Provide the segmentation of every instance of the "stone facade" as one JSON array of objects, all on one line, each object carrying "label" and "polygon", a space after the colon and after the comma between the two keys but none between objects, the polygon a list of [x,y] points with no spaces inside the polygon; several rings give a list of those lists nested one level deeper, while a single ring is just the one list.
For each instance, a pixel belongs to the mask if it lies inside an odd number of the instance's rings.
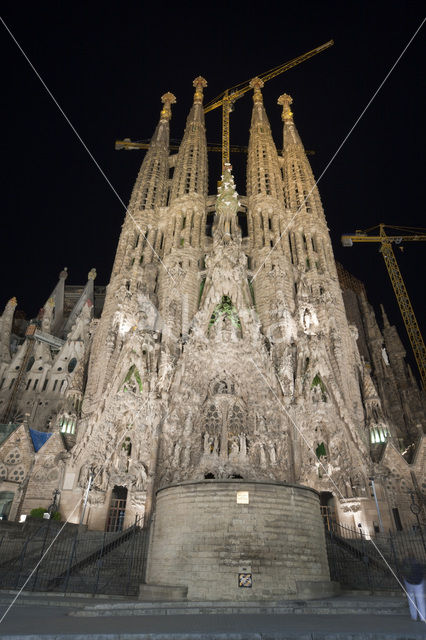
[{"label": "stone facade", "polygon": [[[14,298],[6,305],[0,327],[0,498],[6,496],[13,519],[51,501],[53,487],[61,490],[60,509],[63,517],[77,523],[82,516],[90,528],[100,529],[127,526],[137,514],[149,522],[155,511],[156,491],[173,483],[224,479],[306,485],[319,491],[322,509],[334,510],[337,519],[372,533],[379,519],[368,479],[373,476],[384,528],[411,527],[417,523],[410,510],[411,496],[422,505],[424,490],[424,396],[406,365],[400,340],[385,318],[382,332],[362,288],[336,265],[319,193],[293,118],[290,96],[282,94],[283,154],[277,152],[262,99],[261,82],[255,79],[247,168],[247,195],[239,196],[230,165],[225,166],[217,195],[208,195],[207,149],[203,105],[204,78],[194,80],[195,94],[178,154],[169,155],[169,131],[173,94],[164,94],[160,119],[139,172],[124,221],[101,316],[93,269],[86,286],[67,294],[66,270],[39,317],[29,325],[25,339],[13,333]],[[34,431],[55,434],[36,452]],[[20,451],[23,475],[15,474],[10,451]],[[90,480],[92,486],[84,514],[81,500]]]}]

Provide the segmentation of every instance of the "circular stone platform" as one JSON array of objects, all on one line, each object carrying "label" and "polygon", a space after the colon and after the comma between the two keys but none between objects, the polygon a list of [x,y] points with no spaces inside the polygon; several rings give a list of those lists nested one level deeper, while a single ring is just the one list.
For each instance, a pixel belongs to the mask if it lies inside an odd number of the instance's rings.
[{"label": "circular stone platform", "polygon": [[260,600],[326,597],[336,591],[335,585],[330,582],[325,543],[324,527],[320,513],[319,496],[315,490],[303,486],[272,482],[252,482],[241,480],[204,480],[170,485],[158,491],[156,508],[147,567],[147,585],[180,585],[188,588],[187,599],[192,600]]}]

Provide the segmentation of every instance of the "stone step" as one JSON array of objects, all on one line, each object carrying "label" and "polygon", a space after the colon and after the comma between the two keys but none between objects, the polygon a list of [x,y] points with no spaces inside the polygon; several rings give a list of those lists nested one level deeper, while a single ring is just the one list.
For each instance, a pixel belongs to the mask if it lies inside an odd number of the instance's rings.
[{"label": "stone step", "polygon": [[[343,596],[321,600],[310,600],[276,601],[264,602],[260,601],[242,602],[215,601],[203,602],[149,601],[143,602],[124,596],[115,596],[111,597],[80,593],[59,593],[23,592],[15,603],[19,605],[65,606],[72,609],[71,615],[87,617],[106,616],[194,614],[202,613],[207,614],[240,613],[252,614],[259,613],[282,613],[340,615],[345,613],[366,614],[408,615],[408,608],[406,599],[402,597],[347,597]],[[9,604],[18,591],[0,592],[0,605]]]},{"label": "stone step", "polygon": [[82,633],[52,634],[34,634],[30,636],[22,634],[11,634],[2,636],[2,640],[137,640],[425,640],[424,632],[408,631],[403,633],[386,631],[337,631],[312,631],[306,633],[298,631],[281,631],[279,632],[199,632],[195,633],[189,632],[178,633],[170,632],[130,633],[114,633],[104,634],[100,633],[92,634]]},{"label": "stone step", "polygon": [[148,602],[140,602],[130,601],[124,602],[91,604],[70,612],[70,615],[82,617],[169,615],[226,614],[311,614],[332,615],[353,614],[408,615],[408,606],[406,600],[402,598],[340,598],[304,601],[302,600],[262,602],[263,601],[241,602],[221,602],[217,601],[203,602],[160,602],[156,601]]}]

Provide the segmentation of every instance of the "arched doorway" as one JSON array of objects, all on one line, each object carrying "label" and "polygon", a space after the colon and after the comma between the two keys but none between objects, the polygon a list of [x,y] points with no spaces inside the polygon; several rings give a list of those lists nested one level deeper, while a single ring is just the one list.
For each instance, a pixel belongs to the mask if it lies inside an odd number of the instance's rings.
[{"label": "arched doorway", "polygon": [[115,485],[112,492],[110,507],[106,527],[106,532],[118,532],[123,530],[123,526],[127,499],[127,488],[125,487]]},{"label": "arched doorway", "polygon": [[8,520],[13,500],[14,494],[13,492],[5,491],[0,493],[0,520]]},{"label": "arched doorway", "polygon": [[334,498],[332,492],[324,491],[320,493],[320,506],[321,514],[323,519],[324,525],[328,530],[332,529],[332,525],[333,521],[336,522],[336,515],[334,505]]}]

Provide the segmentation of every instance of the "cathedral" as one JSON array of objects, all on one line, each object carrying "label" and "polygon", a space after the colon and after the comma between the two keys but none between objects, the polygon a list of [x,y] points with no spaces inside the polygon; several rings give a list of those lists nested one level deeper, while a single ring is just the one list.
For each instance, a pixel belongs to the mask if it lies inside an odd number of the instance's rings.
[{"label": "cathedral", "polygon": [[[132,524],[136,516],[152,527],[149,575],[153,584],[200,584],[196,554],[209,537],[209,552],[217,546],[218,571],[239,570],[239,575],[266,574],[267,560],[260,560],[249,531],[272,550],[268,530],[281,537],[274,523],[281,517],[291,529],[281,542],[284,549],[299,536],[304,545],[315,541],[300,572],[306,583],[328,580],[321,549],[321,514],[353,528],[361,525],[366,535],[389,530],[412,530],[417,521],[409,505],[422,504],[425,491],[425,398],[405,360],[405,350],[384,309],[379,323],[362,284],[335,261],[321,199],[291,110],[292,98],[285,93],[278,98],[283,125],[282,155],[277,150],[262,99],[262,80],[252,80],[253,107],[249,137],[246,194],[234,181],[231,164],[225,164],[216,194],[208,195],[208,165],[203,95],[207,82],[201,76],[194,80],[195,93],[178,153],[170,154],[169,131],[174,95],[163,94],[161,115],[134,186],[120,236],[109,286],[95,286],[96,271],[90,270],[86,286],[67,286],[65,269],[37,318],[28,322],[15,315],[16,299],[7,301],[0,323],[0,517],[18,522],[34,508],[50,506],[54,492],[62,519],[98,530],[118,531]],[[288,582],[282,592],[271,586],[281,579],[276,576],[264,586],[263,594],[305,593]],[[192,579],[179,564],[179,553],[191,557]],[[311,528],[310,536],[300,532],[294,522]],[[233,538],[220,539],[224,528]],[[235,531],[242,540],[239,554]],[[204,597],[198,585],[192,593]],[[233,559],[221,564],[219,556]]]}]

